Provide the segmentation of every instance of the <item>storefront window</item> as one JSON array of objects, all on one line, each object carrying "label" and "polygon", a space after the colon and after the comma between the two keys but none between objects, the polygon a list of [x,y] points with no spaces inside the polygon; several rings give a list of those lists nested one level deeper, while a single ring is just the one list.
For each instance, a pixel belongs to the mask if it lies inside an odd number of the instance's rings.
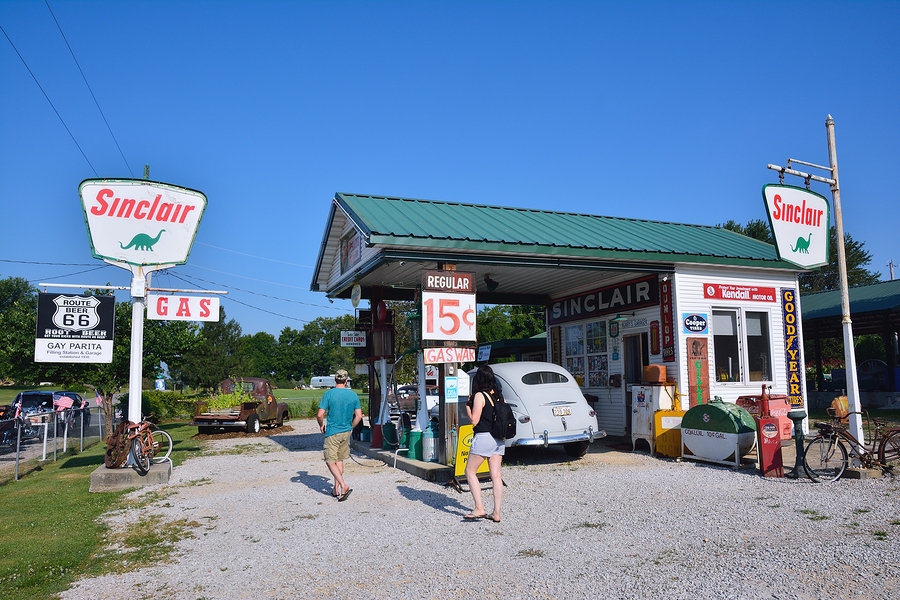
[{"label": "storefront window", "polygon": [[580,383],[578,384],[583,386],[585,370],[585,361],[584,356],[585,352],[584,325],[570,325],[565,327],[565,367],[576,379]]},{"label": "storefront window", "polygon": [[743,314],[738,310],[713,310],[712,328],[715,371],[716,380],[722,382],[772,381],[771,365],[771,348],[769,330],[769,313],[748,311]]},{"label": "storefront window", "polygon": [[607,348],[607,321],[593,321],[585,324],[569,326],[565,327],[565,368],[576,377],[580,385],[590,387],[603,387],[608,385],[609,370]]},{"label": "storefront window", "polygon": [[587,337],[588,383],[588,387],[599,387],[608,385],[608,365],[607,346],[606,321],[595,321],[586,324]]},{"label": "storefront window", "polygon": [[769,335],[768,313],[762,312],[746,312],[747,332],[747,343],[749,374],[749,381],[771,381],[771,361]]}]

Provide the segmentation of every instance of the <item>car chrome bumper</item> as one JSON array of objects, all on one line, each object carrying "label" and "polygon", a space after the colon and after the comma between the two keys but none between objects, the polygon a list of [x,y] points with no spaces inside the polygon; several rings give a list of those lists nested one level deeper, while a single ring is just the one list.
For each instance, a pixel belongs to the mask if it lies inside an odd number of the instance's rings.
[{"label": "car chrome bumper", "polygon": [[246,427],[247,423],[246,421],[195,421],[188,424],[191,426],[197,426],[220,427],[224,428],[231,427],[235,427],[242,428]]},{"label": "car chrome bumper", "polygon": [[577,442],[586,442],[590,443],[607,435],[604,430],[594,431],[590,428],[579,433],[574,433],[561,436],[550,436],[546,429],[540,437],[530,438],[520,438],[513,441],[511,447],[522,446],[542,446],[546,448],[550,445],[556,445]]}]

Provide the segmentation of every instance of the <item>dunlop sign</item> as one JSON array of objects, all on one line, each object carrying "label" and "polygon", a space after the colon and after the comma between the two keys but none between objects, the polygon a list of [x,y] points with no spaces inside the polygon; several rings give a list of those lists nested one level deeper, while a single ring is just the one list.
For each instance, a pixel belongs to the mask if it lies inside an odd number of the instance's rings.
[{"label": "dunlop sign", "polygon": [[115,298],[111,296],[85,296],[39,293],[37,325],[35,345],[35,362],[68,363],[112,363],[115,315]]},{"label": "dunlop sign", "polygon": [[139,266],[186,263],[207,201],[201,192],[168,184],[139,179],[128,180],[88,179],[80,184],[79,189],[93,256],[105,260]]}]

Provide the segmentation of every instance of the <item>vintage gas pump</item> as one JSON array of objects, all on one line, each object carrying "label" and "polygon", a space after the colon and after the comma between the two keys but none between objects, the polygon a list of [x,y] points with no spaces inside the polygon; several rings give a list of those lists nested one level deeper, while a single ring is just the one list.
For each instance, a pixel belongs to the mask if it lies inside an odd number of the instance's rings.
[{"label": "vintage gas pump", "polygon": [[763,384],[762,393],[759,399],[759,415],[757,419],[757,444],[760,470],[764,477],[784,477],[782,449],[782,438],[779,426],[779,419],[771,414],[768,390]]}]

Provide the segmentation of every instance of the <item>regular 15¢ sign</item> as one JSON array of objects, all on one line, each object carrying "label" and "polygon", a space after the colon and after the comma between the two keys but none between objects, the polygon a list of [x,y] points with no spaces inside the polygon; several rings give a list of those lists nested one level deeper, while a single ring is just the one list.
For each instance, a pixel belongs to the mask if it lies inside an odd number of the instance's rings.
[{"label": "regular 15\u00a2 sign", "polygon": [[476,296],[473,273],[467,273],[452,271],[424,271],[422,282],[422,340],[476,341]]}]

